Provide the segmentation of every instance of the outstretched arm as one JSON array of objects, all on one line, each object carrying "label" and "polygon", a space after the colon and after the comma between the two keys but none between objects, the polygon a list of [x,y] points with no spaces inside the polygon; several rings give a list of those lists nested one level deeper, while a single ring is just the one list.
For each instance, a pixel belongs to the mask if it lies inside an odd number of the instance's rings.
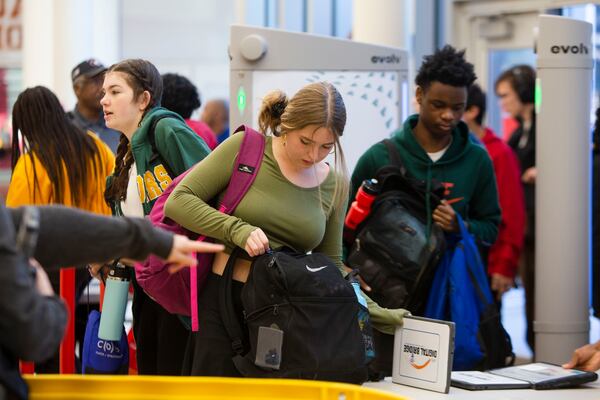
[{"label": "outstretched arm", "polygon": [[[37,245],[32,256],[39,261],[44,268],[49,269],[65,266],[83,265],[88,263],[106,261],[116,258],[125,257],[138,260],[144,259],[152,252],[163,258],[168,258],[173,244],[173,234],[154,228],[149,221],[139,218],[117,218],[101,216],[70,208],[59,206],[43,206],[38,208],[40,212],[39,231]],[[24,208],[9,209],[13,222],[13,227],[18,226],[21,220]]]}]

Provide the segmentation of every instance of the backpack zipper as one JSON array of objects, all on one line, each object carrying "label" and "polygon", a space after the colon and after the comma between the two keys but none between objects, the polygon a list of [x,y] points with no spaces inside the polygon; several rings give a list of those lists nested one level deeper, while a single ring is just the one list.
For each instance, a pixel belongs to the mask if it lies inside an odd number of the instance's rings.
[{"label": "backpack zipper", "polygon": [[244,310],[244,316],[245,320],[249,320],[254,319],[259,316],[264,314],[268,311],[269,311],[274,315],[278,315],[279,313],[279,308],[282,306],[287,306],[290,304],[286,303],[283,303],[279,304],[274,304],[263,307],[250,313],[246,313]]}]

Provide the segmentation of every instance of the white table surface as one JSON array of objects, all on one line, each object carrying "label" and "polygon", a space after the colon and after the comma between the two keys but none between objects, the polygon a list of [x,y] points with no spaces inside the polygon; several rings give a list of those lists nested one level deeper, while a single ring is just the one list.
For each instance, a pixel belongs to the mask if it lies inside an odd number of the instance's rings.
[{"label": "white table surface", "polygon": [[448,394],[440,393],[393,383],[389,376],[385,381],[377,382],[367,382],[363,386],[390,392],[414,400],[420,400],[424,399],[431,400],[469,400],[473,399],[492,400],[526,400],[533,399],[556,400],[600,400],[600,379],[595,382],[568,389],[540,390],[525,389],[513,390],[493,390],[471,391],[458,388],[451,386]]}]

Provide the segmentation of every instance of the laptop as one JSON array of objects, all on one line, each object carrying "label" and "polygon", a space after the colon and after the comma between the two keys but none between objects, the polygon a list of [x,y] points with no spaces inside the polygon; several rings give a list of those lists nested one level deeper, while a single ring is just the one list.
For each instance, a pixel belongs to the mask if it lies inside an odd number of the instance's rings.
[{"label": "laptop", "polygon": [[496,369],[484,372],[478,371],[453,371],[451,374],[451,385],[457,387],[469,390],[533,389],[540,390],[572,387],[597,380],[598,376],[595,372],[589,372],[572,369],[565,369],[560,366],[546,363],[532,363],[528,364]]}]

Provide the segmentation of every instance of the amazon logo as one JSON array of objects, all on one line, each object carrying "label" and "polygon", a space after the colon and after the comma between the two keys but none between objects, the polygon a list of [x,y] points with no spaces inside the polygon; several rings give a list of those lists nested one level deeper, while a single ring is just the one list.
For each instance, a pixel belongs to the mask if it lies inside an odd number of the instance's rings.
[{"label": "amazon logo", "polygon": [[438,354],[437,350],[427,348],[422,346],[409,344],[404,344],[403,353],[408,355],[410,365],[415,369],[420,370],[424,369],[437,359]]}]

